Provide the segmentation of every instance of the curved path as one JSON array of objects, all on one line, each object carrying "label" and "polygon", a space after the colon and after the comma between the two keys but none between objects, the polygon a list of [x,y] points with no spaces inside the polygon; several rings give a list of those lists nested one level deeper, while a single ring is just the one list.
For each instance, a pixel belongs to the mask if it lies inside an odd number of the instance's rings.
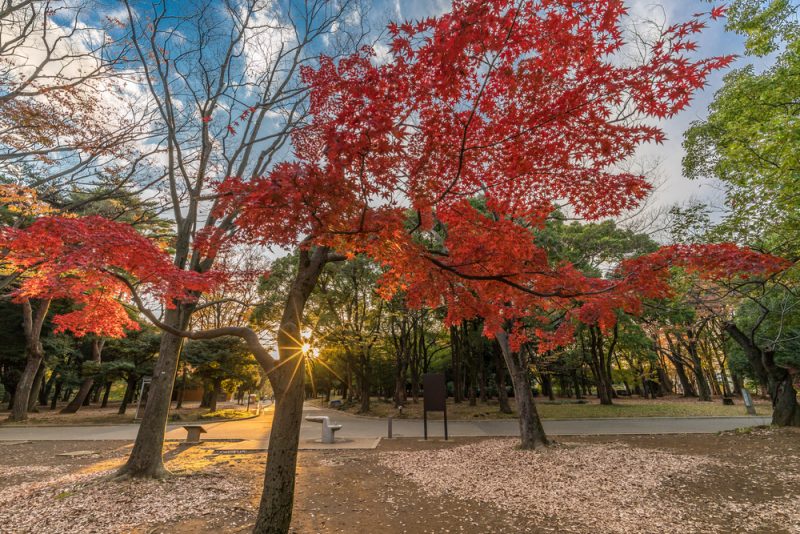
[{"label": "curved path", "polygon": [[[545,431],[551,435],[599,435],[709,433],[768,424],[772,418],[756,416],[735,417],[668,417],[544,420]],[[139,428],[137,424],[115,425],[73,426],[12,426],[0,425],[0,441],[91,440],[116,440],[133,441]],[[202,424],[208,431],[202,439],[263,440],[268,438],[272,420],[271,406],[261,416],[245,420]],[[368,438],[387,437],[387,419],[360,417],[334,410],[316,408],[306,404],[305,415],[329,415],[333,421],[344,425],[336,437],[349,438]],[[449,421],[449,436],[514,436],[518,434],[518,422],[513,419],[497,420]],[[421,420],[404,419],[393,421],[393,437],[423,437],[423,424]],[[304,421],[301,430],[301,440],[310,440],[320,437],[320,424]],[[429,438],[440,439],[443,435],[442,420],[428,420]],[[179,424],[169,424],[167,439],[183,439],[186,433]]]}]

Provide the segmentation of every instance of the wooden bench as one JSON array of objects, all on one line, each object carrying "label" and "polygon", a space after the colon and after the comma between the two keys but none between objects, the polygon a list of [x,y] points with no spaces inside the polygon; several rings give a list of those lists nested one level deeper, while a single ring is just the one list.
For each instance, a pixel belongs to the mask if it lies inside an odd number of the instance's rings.
[{"label": "wooden bench", "polygon": [[184,425],[183,428],[187,430],[187,437],[184,443],[190,443],[195,444],[200,442],[200,435],[207,432],[202,425]]},{"label": "wooden bench", "polygon": [[334,433],[342,428],[342,424],[331,424],[328,416],[307,416],[305,420],[312,422],[322,423],[322,435],[321,439],[322,443],[331,444],[335,442]]}]

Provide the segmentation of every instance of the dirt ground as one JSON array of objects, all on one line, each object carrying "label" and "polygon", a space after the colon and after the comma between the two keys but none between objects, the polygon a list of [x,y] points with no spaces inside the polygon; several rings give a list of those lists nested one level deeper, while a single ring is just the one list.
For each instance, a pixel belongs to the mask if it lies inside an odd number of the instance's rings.
[{"label": "dirt ground", "polygon": [[[450,442],[407,439],[383,440],[376,450],[301,451],[292,533],[408,533],[683,532],[717,532],[800,533],[800,433],[795,429],[757,429],[711,435],[571,437],[541,452],[515,450],[513,440],[463,438]],[[252,527],[264,470],[265,454],[217,454],[211,441],[196,447],[169,443],[165,461],[175,476],[165,482],[117,480],[111,476],[131,447],[122,442],[42,442],[9,444],[0,442],[0,533],[44,532],[223,533],[248,532]],[[88,450],[91,454],[67,457],[56,454]]]}]

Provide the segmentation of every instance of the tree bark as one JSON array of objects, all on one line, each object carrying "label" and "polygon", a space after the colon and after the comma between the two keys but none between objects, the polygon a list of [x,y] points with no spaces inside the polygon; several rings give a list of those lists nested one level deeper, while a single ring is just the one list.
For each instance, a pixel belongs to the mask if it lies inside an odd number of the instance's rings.
[{"label": "tree bark", "polygon": [[184,358],[182,368],[182,374],[181,381],[176,401],[175,409],[181,409],[185,392],[186,387],[187,375],[187,363]]},{"label": "tree bark", "polygon": [[[598,327],[594,326],[589,326],[591,364],[590,366],[595,378],[597,393],[601,405],[613,405],[613,387],[609,373],[610,362],[606,361],[605,354],[603,347],[603,338],[602,333]],[[609,352],[613,351],[613,346]]]},{"label": "tree bark", "polygon": [[41,330],[50,305],[50,300],[44,300],[38,301],[35,312],[30,300],[26,299],[22,304],[23,312],[23,324],[26,341],[26,364],[24,370],[15,390],[13,401],[13,405],[9,419],[18,422],[27,420],[27,410],[32,388],[34,384],[36,374],[44,358],[43,348],[41,342]]},{"label": "tree bark", "polygon": [[276,402],[272,427],[269,440],[265,479],[257,517],[253,532],[257,534],[284,534],[289,531],[292,514],[298,447],[304,397],[304,373],[302,355],[294,340],[301,339],[301,324],[305,305],[327,260],[328,250],[324,247],[318,247],[312,252],[301,249],[297,273],[288,295],[277,336],[280,364],[269,376],[276,396]]},{"label": "tree bark", "polygon": [[365,370],[359,381],[360,389],[360,404],[359,413],[368,413],[370,410],[370,391],[369,372]]},{"label": "tree bark", "polygon": [[209,405],[209,411],[214,413],[217,409],[218,398],[221,388],[221,380],[216,378],[213,382],[212,387]]},{"label": "tree bark", "polygon": [[725,331],[741,346],[760,381],[766,382],[768,392],[772,402],[773,410],[772,424],[779,426],[793,426],[800,427],[800,406],[797,399],[797,392],[794,388],[793,381],[793,374],[787,369],[776,364],[774,357],[774,352],[761,349],[755,342],[753,338],[741,331],[735,324],[730,323],[725,325]]},{"label": "tree bark", "polygon": [[[145,409],[133,449],[126,463],[118,472],[118,476],[125,476],[147,478],[163,478],[169,474],[163,464],[162,455],[164,436],[179,357],[183,341],[180,337],[164,332],[162,336],[158,359],[156,363]],[[193,306],[180,305],[166,311],[164,322],[169,325],[181,330],[186,328]]]},{"label": "tree bark", "polygon": [[42,362],[36,372],[28,401],[27,410],[29,412],[38,412],[37,403],[38,398],[43,385],[44,377],[46,366],[43,359]]},{"label": "tree bark", "polygon": [[39,395],[38,402],[40,406],[47,406],[48,402],[55,380],[57,373],[52,372],[50,376],[44,386],[40,391]]},{"label": "tree bark", "polygon": [[104,391],[102,400],[101,404],[101,408],[106,408],[109,399],[110,391],[111,388],[113,383],[112,381],[107,381],[104,387]]},{"label": "tree bark", "polygon": [[[76,413],[84,403],[87,398],[94,384],[94,378],[85,378],[82,383],[80,388],[77,394],[67,406],[61,410],[61,413]],[[101,356],[103,347],[105,340],[100,338],[95,337],[92,341],[92,357],[91,361],[99,364],[101,361]]]},{"label": "tree bark", "polygon": [[697,395],[694,387],[688,377],[683,360],[680,354],[680,348],[672,339],[668,334],[666,337],[668,345],[667,357],[673,365],[674,367],[683,391],[683,397],[696,397]]},{"label": "tree bark", "polygon": [[62,385],[62,381],[60,377],[55,384],[54,390],[51,401],[50,406],[50,410],[56,409],[58,400],[61,393]]},{"label": "tree bark", "polygon": [[526,357],[520,353],[512,353],[508,340],[508,335],[503,329],[495,333],[505,361],[512,379],[519,417],[520,433],[521,442],[519,446],[523,449],[533,449],[549,444],[536,408],[531,389],[530,375]]},{"label": "tree bark", "polygon": [[506,367],[501,359],[503,356],[501,347],[498,341],[495,340],[492,351],[494,359],[496,374],[496,380],[498,391],[498,395],[499,409],[501,413],[511,414],[512,410],[509,403],[508,394],[506,390]]},{"label": "tree bark", "polygon": [[454,325],[450,327],[451,349],[451,362],[453,377],[453,385],[454,403],[461,403],[463,400],[463,392],[464,394],[462,362],[463,358],[462,349],[462,341],[458,326]]},{"label": "tree bark", "polygon": [[128,404],[130,403],[134,396],[135,389],[139,379],[138,375],[131,373],[128,377],[126,381],[126,388],[118,412],[119,416],[125,414],[127,409]]}]

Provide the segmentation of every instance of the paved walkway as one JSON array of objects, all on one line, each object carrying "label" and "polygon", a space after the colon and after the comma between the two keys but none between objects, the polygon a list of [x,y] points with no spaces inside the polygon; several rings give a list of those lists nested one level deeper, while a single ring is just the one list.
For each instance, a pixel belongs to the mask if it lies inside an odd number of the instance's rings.
[{"label": "paved walkway", "polygon": [[[547,434],[564,436],[571,435],[664,434],[689,433],[711,433],[738,428],[770,424],[770,417],[742,416],[738,417],[670,417],[544,420],[544,427]],[[0,426],[0,441],[93,440],[116,440],[133,441],[139,428],[135,423],[103,426],[28,426],[22,427]],[[240,421],[203,423],[208,432],[202,439],[224,439],[263,440],[268,438],[272,420],[271,406],[260,417]],[[387,433],[387,419],[363,418],[337,411],[305,406],[305,414],[329,415],[334,422],[343,424],[343,428],[336,435],[342,438],[366,438],[385,437]],[[449,421],[449,436],[518,436],[518,421],[511,419],[503,420]],[[423,437],[422,420],[393,420],[393,437]],[[301,429],[301,440],[318,439],[321,432],[319,424],[303,421]],[[428,421],[429,439],[443,436],[443,426],[440,420]],[[179,424],[169,424],[166,439],[183,439],[186,433]]]}]

